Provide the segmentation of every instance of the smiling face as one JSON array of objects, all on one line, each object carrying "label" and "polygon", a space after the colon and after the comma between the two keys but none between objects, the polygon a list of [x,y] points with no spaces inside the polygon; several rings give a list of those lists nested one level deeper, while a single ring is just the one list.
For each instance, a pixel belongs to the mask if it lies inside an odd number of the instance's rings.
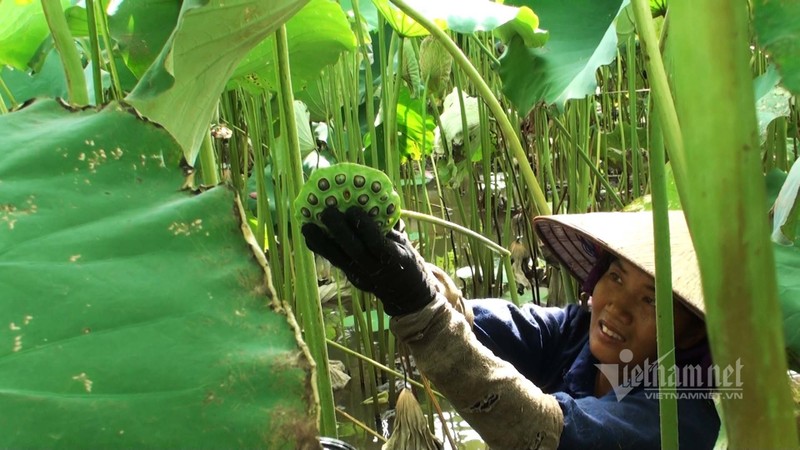
[{"label": "smiling face", "polygon": [[634,360],[624,362],[634,365],[654,356],[657,352],[656,339],[655,292],[652,277],[625,260],[615,259],[597,283],[592,294],[592,318],[590,328],[590,351],[603,364],[620,364],[620,352],[625,349],[631,350]]},{"label": "smiling face", "polygon": [[[627,261],[620,259],[615,259],[595,286],[591,300],[590,351],[603,364],[639,365],[647,359],[653,361],[657,355],[656,332],[655,293],[653,277]],[[704,324],[676,300],[674,314],[676,348],[686,348],[698,342],[704,335]],[[632,360],[620,361],[620,352],[626,349],[632,353]]]}]

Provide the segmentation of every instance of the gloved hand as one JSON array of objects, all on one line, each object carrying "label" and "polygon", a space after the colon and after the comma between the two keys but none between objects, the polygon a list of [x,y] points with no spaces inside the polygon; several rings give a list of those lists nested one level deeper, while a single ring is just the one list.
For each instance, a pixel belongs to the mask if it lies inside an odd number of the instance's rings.
[{"label": "gloved hand", "polygon": [[327,207],[321,214],[320,220],[328,229],[328,233],[314,223],[307,223],[301,228],[309,249],[327,259],[335,266],[341,269],[353,285],[361,290],[374,293],[383,303],[385,312],[392,317],[419,311],[434,299],[436,292],[433,277],[424,269],[424,261],[404,236],[393,229],[387,234],[382,233],[373,219],[361,208],[352,206],[343,214],[334,207]]}]

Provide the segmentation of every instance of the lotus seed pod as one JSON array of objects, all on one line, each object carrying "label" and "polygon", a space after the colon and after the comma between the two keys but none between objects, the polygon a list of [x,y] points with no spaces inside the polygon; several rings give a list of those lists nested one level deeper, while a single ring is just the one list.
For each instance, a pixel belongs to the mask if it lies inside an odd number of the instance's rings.
[{"label": "lotus seed pod", "polygon": [[315,170],[308,181],[304,185],[294,202],[295,214],[301,223],[314,223],[325,229],[320,220],[320,214],[327,207],[334,207],[343,212],[352,206],[357,206],[367,212],[375,221],[383,232],[388,233],[400,218],[400,198],[386,174],[373,168],[351,163],[341,163],[331,166]]},{"label": "lotus seed pod", "polygon": [[431,95],[437,98],[443,97],[449,83],[453,59],[442,44],[436,39],[431,36],[427,36],[422,42],[420,46],[420,73],[423,81],[427,83],[428,90]]}]

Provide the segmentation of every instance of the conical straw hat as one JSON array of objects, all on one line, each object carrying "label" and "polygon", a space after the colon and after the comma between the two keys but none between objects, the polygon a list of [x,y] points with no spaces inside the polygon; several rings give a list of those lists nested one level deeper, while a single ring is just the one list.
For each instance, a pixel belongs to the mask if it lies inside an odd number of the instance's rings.
[{"label": "conical straw hat", "polygon": [[[655,276],[655,261],[652,212],[599,212],[597,213],[542,216],[534,218],[534,228],[549,253],[557,258],[575,277],[584,282],[597,261],[597,246],[620,258],[624,259],[651,275]],[[669,211],[671,249],[672,287],[677,297],[691,310],[700,316],[704,317],[704,305],[700,275],[692,242],[682,211]]]}]

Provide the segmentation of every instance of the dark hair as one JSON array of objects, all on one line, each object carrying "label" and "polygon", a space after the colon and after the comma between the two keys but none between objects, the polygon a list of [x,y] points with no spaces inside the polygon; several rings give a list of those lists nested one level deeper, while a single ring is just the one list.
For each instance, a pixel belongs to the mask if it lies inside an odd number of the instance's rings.
[{"label": "dark hair", "polygon": [[583,282],[581,287],[582,292],[585,292],[591,295],[596,285],[608,269],[611,264],[618,258],[609,252],[605,251],[597,245],[594,250],[597,257],[594,265]]}]

